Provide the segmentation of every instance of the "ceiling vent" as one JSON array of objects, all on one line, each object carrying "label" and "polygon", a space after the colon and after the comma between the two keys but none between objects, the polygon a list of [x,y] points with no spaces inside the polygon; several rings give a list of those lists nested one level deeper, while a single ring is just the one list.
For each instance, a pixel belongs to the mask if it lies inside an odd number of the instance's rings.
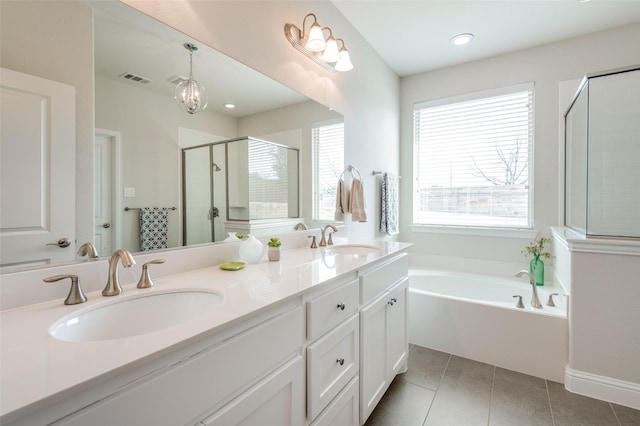
[{"label": "ceiling vent", "polygon": [[131,81],[140,83],[145,84],[152,82],[152,80],[146,78],[138,75],[126,72],[118,76],[120,77]]},{"label": "ceiling vent", "polygon": [[176,75],[168,78],[167,81],[173,84],[173,85],[177,85],[183,82],[188,80],[188,77],[185,77],[180,75]]}]

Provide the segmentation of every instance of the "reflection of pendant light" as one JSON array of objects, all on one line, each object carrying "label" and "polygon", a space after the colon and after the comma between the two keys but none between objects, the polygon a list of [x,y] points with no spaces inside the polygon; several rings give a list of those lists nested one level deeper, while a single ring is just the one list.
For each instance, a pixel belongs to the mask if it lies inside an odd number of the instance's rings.
[{"label": "reflection of pendant light", "polygon": [[176,86],[175,93],[175,98],[178,103],[184,110],[190,114],[194,114],[204,109],[207,105],[207,99],[206,90],[203,86],[193,79],[192,70],[192,53],[198,49],[194,44],[189,43],[185,43],[184,46],[189,52],[190,60],[189,79],[183,81]]}]

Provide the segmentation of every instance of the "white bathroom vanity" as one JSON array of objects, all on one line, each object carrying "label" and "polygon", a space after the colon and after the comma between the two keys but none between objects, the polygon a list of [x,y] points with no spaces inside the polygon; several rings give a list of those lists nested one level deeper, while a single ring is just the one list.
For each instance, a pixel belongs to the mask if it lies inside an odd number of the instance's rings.
[{"label": "white bathroom vanity", "polygon": [[[409,243],[378,242],[364,245],[347,243],[316,249],[306,247],[284,250],[280,262],[262,261],[235,272],[221,270],[217,264],[154,278],[154,288],[137,290],[134,282],[124,286],[122,296],[102,297],[99,292],[90,292],[86,303],[66,307],[60,299],[2,311],[2,354],[1,423],[8,426],[43,424],[68,425],[274,425],[363,425],[397,373],[405,371],[408,356],[406,302]],[[114,329],[73,331],[74,322],[101,311],[103,323],[113,321]],[[169,263],[182,261],[180,251],[162,253]],[[154,306],[176,319],[163,322]],[[66,333],[51,335],[55,327],[69,328]],[[157,302],[175,297],[175,305]],[[23,276],[33,280],[33,271]]]}]

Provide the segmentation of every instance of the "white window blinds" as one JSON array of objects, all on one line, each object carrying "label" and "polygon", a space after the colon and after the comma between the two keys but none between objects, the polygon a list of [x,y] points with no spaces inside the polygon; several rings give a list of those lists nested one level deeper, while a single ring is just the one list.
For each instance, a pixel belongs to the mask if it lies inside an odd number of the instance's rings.
[{"label": "white window blinds", "polygon": [[289,180],[287,161],[287,150],[267,143],[249,140],[248,158],[249,170],[249,187],[250,219],[281,218],[288,218]]},{"label": "white window blinds", "polygon": [[533,83],[523,85],[446,100],[416,104],[414,108],[414,177],[413,224],[492,227],[532,228],[531,180],[533,137]]},{"label": "white window blinds", "polygon": [[312,126],[313,160],[313,220],[322,221],[334,221],[335,205],[337,182],[344,168],[344,124],[341,120],[316,123]]}]

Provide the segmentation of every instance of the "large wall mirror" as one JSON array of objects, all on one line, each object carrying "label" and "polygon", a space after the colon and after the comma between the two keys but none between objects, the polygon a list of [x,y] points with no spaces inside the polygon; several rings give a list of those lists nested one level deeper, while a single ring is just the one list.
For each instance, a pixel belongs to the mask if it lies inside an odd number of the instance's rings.
[{"label": "large wall mirror", "polygon": [[[311,130],[313,123],[339,117],[338,113],[323,106],[181,33],[117,1],[81,1],[80,6],[92,8],[93,22],[84,31],[86,37],[94,36],[94,141],[78,140],[75,144],[95,143],[95,157],[91,176],[76,171],[76,180],[94,179],[94,199],[76,194],[76,203],[80,209],[87,208],[94,210],[94,234],[86,238],[95,243],[101,256],[107,256],[116,248],[123,247],[133,252],[140,252],[139,209],[146,207],[168,208],[168,248],[176,248],[187,244],[183,234],[184,217],[182,195],[182,153],[184,149],[241,137],[250,136],[299,151],[299,193],[311,188]],[[192,115],[183,111],[173,98],[176,81],[189,74],[189,53],[184,47],[184,43],[195,43],[199,48],[193,55],[193,77],[207,88],[209,100],[206,110]],[[18,45],[25,29],[34,25],[26,18],[40,14],[40,19],[48,19],[39,10],[42,6],[68,8],[76,2],[16,2],[24,5],[3,8],[3,22],[16,21],[16,34],[9,34]],[[300,197],[298,214],[302,218],[311,211],[310,197]],[[65,49],[74,49],[74,45],[60,45],[60,52],[51,56],[60,61],[67,61]],[[86,64],[70,64],[76,73],[93,72]],[[69,30],[72,23],[62,20],[49,25],[59,25],[62,32]],[[70,248],[75,252],[82,243],[76,229],[76,241]],[[10,16],[14,10],[21,10],[21,16]],[[46,67],[50,58],[42,58],[42,67]],[[49,31],[47,37],[56,37],[56,32]],[[87,113],[78,106],[76,114]],[[228,109],[225,104],[234,104],[236,108]],[[33,70],[15,69],[28,74]],[[26,50],[23,55],[34,55]]]}]

